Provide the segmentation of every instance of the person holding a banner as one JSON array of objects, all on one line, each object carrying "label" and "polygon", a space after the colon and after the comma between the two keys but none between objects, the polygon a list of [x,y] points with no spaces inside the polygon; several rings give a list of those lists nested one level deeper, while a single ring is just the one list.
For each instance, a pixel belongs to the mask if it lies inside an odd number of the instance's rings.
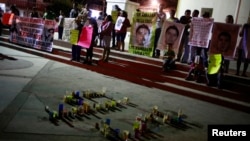
[{"label": "person holding a banner", "polygon": [[166,19],[166,14],[163,10],[165,5],[162,2],[159,6],[159,11],[157,13],[156,28],[155,33],[154,46],[153,53],[152,57],[158,58],[160,55],[160,50],[157,49],[158,41],[160,37],[161,33],[161,31],[163,24]]},{"label": "person holding a banner", "polygon": [[[121,12],[121,8],[117,5],[115,5],[114,4],[113,9],[111,13],[112,18],[113,20],[113,24],[115,24],[120,12]],[[116,48],[117,46],[116,36],[115,25],[112,31],[112,48]]]},{"label": "person holding a banner", "polygon": [[94,18],[89,17],[88,20],[89,20],[89,24],[88,26],[92,27],[92,35],[90,44],[89,48],[85,48],[87,49],[85,61],[83,63],[91,65],[92,63],[93,53],[93,49],[96,44],[96,38],[98,35],[98,25],[96,19]]},{"label": "person holding a banner", "polygon": [[247,53],[250,48],[250,40],[249,42],[250,37],[249,32],[250,34],[250,20],[248,20],[248,23],[243,25],[243,26],[240,32],[240,37],[242,37],[239,45],[237,49],[237,62],[236,75],[239,75],[240,71],[241,62],[243,61],[244,62],[243,73],[242,71],[242,76],[247,77],[246,73],[250,60],[248,56],[250,56],[246,53],[246,51]]},{"label": "person holding a banner", "polygon": [[11,12],[12,13],[16,16],[19,16],[20,14],[20,13],[16,6],[14,5],[13,4],[10,8]]},{"label": "person holding a banner", "polygon": [[30,12],[30,17],[35,18],[39,18],[39,14],[36,7],[33,7],[32,10],[31,14]]},{"label": "person holding a banner", "polygon": [[107,15],[101,25],[101,31],[100,34],[99,32],[101,41],[101,45],[104,49],[103,52],[102,61],[108,62],[110,51],[110,44],[112,36],[113,25],[112,21],[112,17],[113,16],[109,15],[108,16]]},{"label": "person holding a banner", "polygon": [[[194,62],[195,56],[196,52],[195,54],[196,50],[196,48],[198,47],[189,45],[190,55],[189,60],[188,58],[188,63],[191,64]],[[200,12],[198,11],[200,10],[195,9],[192,13],[192,18],[198,17]],[[191,24],[190,22],[190,26],[191,28]]]},{"label": "person holding a banner", "polygon": [[[232,15],[227,15],[225,21],[226,23],[230,24],[234,24],[234,19]],[[229,66],[230,62],[228,59],[225,59],[224,62],[224,72],[227,73],[228,73]]]},{"label": "person holding a banner", "polygon": [[59,19],[58,26],[58,39],[62,40],[64,25],[64,21],[65,17],[64,19],[64,14],[62,10],[60,10],[59,14],[60,12],[60,14],[58,18]]},{"label": "person holding a banner", "polygon": [[117,20],[116,23],[115,27],[117,40],[117,49],[123,51],[124,51],[125,45],[125,40],[127,32],[127,28],[131,27],[130,21],[129,20],[127,16],[128,16],[126,11],[122,10],[120,13],[120,15]]},{"label": "person holding a banner", "polygon": [[[71,50],[72,54],[71,61],[75,61],[80,62],[80,56],[81,50],[81,46],[80,46],[77,44],[72,44],[72,49],[71,47],[72,51]],[[80,31],[79,32],[78,37],[81,33],[83,25],[81,23],[81,19],[80,17],[76,17],[74,21],[76,26],[75,29],[76,30]]]},{"label": "person holding a banner", "polygon": [[[189,37],[189,32],[191,20],[192,16],[191,18],[191,10],[187,9],[185,12],[185,15],[181,16],[180,21],[180,23],[185,25],[185,29],[182,37],[181,42],[178,53],[177,57],[177,61],[178,60],[183,63],[187,63],[188,59],[189,51],[188,41]],[[184,48],[184,53],[183,51]]]}]

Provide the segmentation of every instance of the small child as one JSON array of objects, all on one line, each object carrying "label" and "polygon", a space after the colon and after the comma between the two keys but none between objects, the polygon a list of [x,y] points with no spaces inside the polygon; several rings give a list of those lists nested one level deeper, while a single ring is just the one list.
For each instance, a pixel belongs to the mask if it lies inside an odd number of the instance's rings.
[{"label": "small child", "polygon": [[173,69],[175,69],[175,55],[176,57],[174,50],[172,49],[172,45],[168,45],[167,50],[164,54],[163,58],[162,56],[163,60],[163,71],[167,71]]},{"label": "small child", "polygon": [[201,73],[202,75],[205,71],[205,69],[203,63],[203,58],[199,55],[198,54],[195,58],[195,60],[191,65],[191,67],[188,74],[188,76],[184,79],[189,80],[194,80],[198,83],[200,83],[202,81],[201,78]]}]

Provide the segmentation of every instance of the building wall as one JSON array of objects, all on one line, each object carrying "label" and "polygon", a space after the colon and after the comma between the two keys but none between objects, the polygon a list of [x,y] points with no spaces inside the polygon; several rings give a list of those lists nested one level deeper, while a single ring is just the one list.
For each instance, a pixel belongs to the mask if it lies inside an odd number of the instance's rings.
[{"label": "building wall", "polygon": [[106,0],[107,2],[107,7],[106,12],[107,14],[111,14],[111,12],[113,8],[114,5],[118,5],[121,9],[127,11],[128,15],[128,19],[131,20],[132,20],[132,15],[134,11],[135,13],[135,10],[139,7],[139,3],[128,1],[130,0]]},{"label": "building wall", "polygon": [[[185,14],[184,13],[186,9],[190,9],[192,12],[194,9],[198,9],[200,12],[202,8],[213,8],[213,12],[212,17],[217,22],[225,22],[225,17],[230,14],[234,16],[235,20],[235,23],[242,24],[246,23],[249,16],[250,6],[250,0],[179,0],[176,14],[178,18]],[[201,12],[200,15],[201,17]]]}]

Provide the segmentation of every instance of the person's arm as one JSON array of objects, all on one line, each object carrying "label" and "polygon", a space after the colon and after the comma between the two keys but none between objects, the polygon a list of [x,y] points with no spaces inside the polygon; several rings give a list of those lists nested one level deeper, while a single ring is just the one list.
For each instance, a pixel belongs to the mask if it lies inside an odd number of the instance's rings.
[{"label": "person's arm", "polygon": [[244,30],[246,26],[246,24],[244,24],[243,27],[242,27],[240,32],[239,35],[241,38],[243,36]]},{"label": "person's arm", "polygon": [[131,25],[129,19],[126,18],[124,22],[124,23],[126,26],[127,27],[131,27]]}]

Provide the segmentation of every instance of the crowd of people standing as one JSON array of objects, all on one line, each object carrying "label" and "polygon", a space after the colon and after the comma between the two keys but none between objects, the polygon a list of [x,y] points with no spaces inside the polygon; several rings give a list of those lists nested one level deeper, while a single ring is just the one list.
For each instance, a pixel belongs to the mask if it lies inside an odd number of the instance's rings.
[{"label": "crowd of people standing", "polygon": [[[93,47],[97,45],[96,39],[99,39],[100,43],[99,45],[104,48],[103,55],[101,60],[108,63],[111,46],[117,50],[124,51],[125,47],[125,40],[127,32],[127,28],[131,27],[127,12],[123,10],[117,5],[114,6],[114,10],[118,12],[118,16],[125,18],[122,22],[122,26],[118,31],[115,27],[116,19],[112,19],[112,16],[102,12],[101,11],[98,19],[91,17],[91,10],[89,10],[88,5],[83,6],[81,10],[77,4],[78,3],[74,3],[68,17],[75,18],[76,25],[77,25],[76,29],[79,30],[79,36],[86,23],[90,23],[87,26],[93,27],[93,31],[92,40],[90,46],[86,51],[86,57],[83,62],[84,63],[91,64],[93,55]],[[193,17],[199,17],[199,10],[193,10],[193,13],[188,8],[185,12],[184,15],[179,18],[175,17],[175,10],[173,9],[170,10],[170,16],[171,17],[167,18],[166,14],[163,10],[165,5],[161,3],[158,8],[157,14],[155,34],[154,44],[152,57],[156,58],[160,58],[160,52],[157,48],[158,41],[162,31],[162,27],[165,20],[172,22],[180,23],[186,26],[183,33],[180,44],[178,54],[173,54],[173,51],[171,50],[172,44],[167,42],[168,47],[168,51],[164,54],[169,57],[164,56],[164,69],[169,68],[165,62],[173,62],[178,61],[182,63],[186,63],[191,64],[193,69],[197,55],[201,57],[203,61],[203,66],[205,70],[208,66],[208,52],[209,48],[204,48],[193,46],[187,45],[190,38],[190,29],[192,26],[192,21],[191,23]],[[38,13],[37,9],[33,7],[31,12],[27,15],[33,18],[37,18],[52,19],[58,19],[58,39],[62,39],[64,21],[65,15],[62,9],[57,17],[52,11],[45,9],[42,15]],[[239,46],[238,44],[237,55],[237,62],[236,75],[240,75],[240,70],[241,62],[244,62],[244,66],[243,71],[241,75],[246,77],[247,76],[246,72],[248,67],[249,61],[246,57],[242,57],[244,52],[242,48],[245,42],[242,37]],[[82,47],[78,45],[72,45],[72,56],[71,60],[80,62],[81,58],[80,58]],[[226,59],[223,59],[223,67],[224,73],[228,73],[230,61]],[[234,19],[232,15],[227,15],[224,23],[230,24],[234,24]],[[240,37],[244,36],[244,32],[249,29],[249,22],[243,25],[240,33]],[[13,5],[9,8],[13,14],[19,16],[20,13],[17,7]],[[205,18],[211,18],[209,13],[206,12],[200,17]],[[96,20],[103,20],[99,28]],[[2,12],[0,12],[0,16],[2,16]],[[186,78],[190,79],[190,75]],[[166,59],[171,58],[171,61]],[[1,34],[1,28],[0,30],[0,36]]]}]

